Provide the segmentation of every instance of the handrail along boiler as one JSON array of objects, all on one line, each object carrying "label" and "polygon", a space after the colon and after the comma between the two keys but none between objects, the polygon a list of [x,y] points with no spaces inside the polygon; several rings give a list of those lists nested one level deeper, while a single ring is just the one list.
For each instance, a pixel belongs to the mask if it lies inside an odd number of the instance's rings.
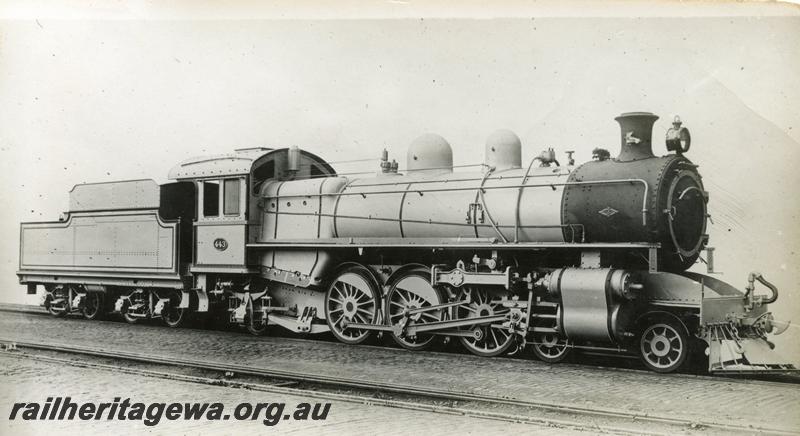
[{"label": "handrail along boiler", "polygon": [[[671,372],[682,366],[692,352],[707,351],[710,372],[758,372],[795,370],[794,366],[773,356],[767,335],[781,333],[787,324],[776,321],[766,307],[777,299],[777,289],[759,273],[749,275],[745,293],[711,276],[686,271],[699,260],[714,263],[706,232],[708,195],[696,166],[686,157],[692,137],[677,117],[666,137],[668,155],[654,156],[651,141],[654,114],[639,112],[619,115],[621,148],[616,158],[598,148],[592,160],[576,167],[570,151],[563,167],[550,148],[523,167],[519,137],[500,129],[487,139],[484,164],[476,171],[454,172],[451,146],[440,135],[422,135],[409,146],[404,175],[384,150],[379,171],[374,177],[355,178],[338,175],[324,159],[296,147],[277,149],[240,149],[231,154],[191,159],[172,168],[167,185],[144,180],[78,185],[70,192],[70,209],[59,222],[22,223],[19,278],[33,294],[40,284],[45,288],[44,305],[57,317],[76,311],[91,319],[112,310],[131,322],[157,317],[178,327],[189,315],[217,314],[260,335],[272,324],[300,333],[331,333],[340,341],[354,345],[376,334],[391,335],[398,344],[412,350],[424,349],[438,339],[457,340],[476,355],[489,356],[529,349],[547,363],[562,361],[574,349],[637,352],[645,365],[656,372]],[[770,296],[756,295],[757,281],[770,290]]]}]

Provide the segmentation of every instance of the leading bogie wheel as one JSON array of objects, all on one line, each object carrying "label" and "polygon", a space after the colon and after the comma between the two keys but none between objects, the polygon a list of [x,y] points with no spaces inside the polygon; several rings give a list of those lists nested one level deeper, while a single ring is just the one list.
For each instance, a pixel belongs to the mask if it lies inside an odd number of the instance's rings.
[{"label": "leading bogie wheel", "polygon": [[375,324],[379,317],[379,293],[378,286],[367,269],[355,266],[343,270],[331,283],[327,290],[325,298],[325,309],[326,321],[333,334],[339,341],[349,344],[357,344],[365,341],[372,335],[372,331],[348,327],[352,323]]},{"label": "leading bogie wheel", "polygon": [[557,333],[539,333],[534,336],[533,351],[535,356],[542,361],[549,363],[556,363],[564,361],[571,354],[572,348],[571,344],[565,339],[561,338]]},{"label": "leading bogie wheel", "polygon": [[651,370],[661,373],[667,373],[676,371],[683,365],[689,353],[689,342],[685,327],[677,321],[660,319],[645,326],[639,338],[639,352],[642,362]]},{"label": "leading bogie wheel", "polygon": [[[473,354],[484,357],[496,356],[506,352],[514,342],[514,335],[502,326],[502,320],[488,324],[476,324],[468,328],[473,334],[469,336],[463,336],[459,337],[462,344]],[[470,288],[471,302],[458,306],[457,314],[459,319],[472,318],[507,314],[511,310],[502,305],[499,301],[503,291],[491,292],[486,289]]]},{"label": "leading bogie wheel", "polygon": [[[403,315],[408,311],[442,304],[439,291],[430,284],[430,273],[426,271],[411,271],[404,274],[391,285],[387,298],[387,308],[386,312],[390,325],[396,325],[407,318],[407,326],[442,321],[443,313],[442,309],[411,314],[407,316]],[[420,350],[428,348],[436,337],[430,334],[421,334],[414,336],[392,332],[392,336],[396,343],[409,350]]]}]

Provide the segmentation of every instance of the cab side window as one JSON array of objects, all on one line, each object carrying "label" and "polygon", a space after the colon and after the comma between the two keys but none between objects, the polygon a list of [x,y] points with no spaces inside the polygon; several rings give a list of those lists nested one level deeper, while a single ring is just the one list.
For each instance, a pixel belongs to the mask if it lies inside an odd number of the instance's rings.
[{"label": "cab side window", "polygon": [[203,215],[206,217],[214,217],[219,216],[219,206],[220,182],[215,180],[216,181],[203,181]]},{"label": "cab side window", "polygon": [[226,179],[224,182],[224,198],[223,211],[225,215],[239,215],[240,211],[240,179]]}]

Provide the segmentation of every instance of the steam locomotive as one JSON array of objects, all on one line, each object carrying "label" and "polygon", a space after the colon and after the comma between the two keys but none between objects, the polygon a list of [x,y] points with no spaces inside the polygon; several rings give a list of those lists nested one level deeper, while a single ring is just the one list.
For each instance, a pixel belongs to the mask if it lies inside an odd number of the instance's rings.
[{"label": "steam locomotive", "polygon": [[[592,160],[576,167],[571,152],[562,166],[551,148],[522,166],[520,140],[512,131],[496,131],[486,142],[485,161],[477,171],[454,171],[452,149],[443,137],[428,133],[411,143],[403,175],[384,151],[378,172],[371,178],[340,177],[326,161],[300,148],[240,149],[231,154],[190,159],[171,169],[168,184],[139,180],[76,185],[71,191],[69,209],[58,222],[21,223],[19,278],[31,294],[44,287],[43,305],[56,317],[78,312],[90,320],[112,311],[131,323],[158,317],[173,328],[191,316],[215,314],[256,334],[264,334],[268,326],[277,325],[297,333],[330,333],[341,342],[357,345],[375,335],[390,335],[402,348],[423,350],[438,340],[457,341],[477,356],[493,356],[529,349],[544,362],[560,362],[574,350],[634,353],[654,372],[678,370],[692,353],[707,353],[710,371],[743,373],[794,370],[792,363],[771,360],[768,336],[786,329],[766,308],[778,298],[778,290],[759,273],[750,273],[744,292],[709,275],[686,271],[699,260],[714,266],[706,232],[708,195],[697,166],[686,157],[692,138],[677,116],[666,138],[667,155],[654,156],[651,141],[655,114],[638,112],[619,115],[621,149],[615,159],[604,149],[596,149]],[[768,294],[756,293],[756,282],[768,288]]]}]

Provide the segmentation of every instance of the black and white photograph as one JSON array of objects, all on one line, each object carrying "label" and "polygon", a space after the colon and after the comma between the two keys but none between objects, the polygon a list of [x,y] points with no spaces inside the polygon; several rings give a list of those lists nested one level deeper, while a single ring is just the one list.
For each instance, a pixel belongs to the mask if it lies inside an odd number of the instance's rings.
[{"label": "black and white photograph", "polygon": [[410,435],[703,435],[800,434],[800,37],[800,4],[794,2],[564,1],[166,1],[10,0],[0,6],[0,190],[0,435]]}]

